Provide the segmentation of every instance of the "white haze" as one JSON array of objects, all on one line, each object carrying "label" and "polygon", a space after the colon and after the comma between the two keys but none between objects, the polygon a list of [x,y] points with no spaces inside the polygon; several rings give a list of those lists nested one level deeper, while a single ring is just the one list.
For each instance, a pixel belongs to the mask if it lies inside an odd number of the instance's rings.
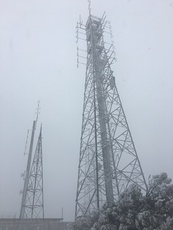
[{"label": "white haze", "polygon": [[[88,4],[86,0],[12,0],[0,0],[0,130],[0,216],[19,216],[21,197],[18,192],[23,189],[23,182],[20,174],[25,171],[27,158],[24,153],[27,129],[31,129],[35,116],[37,101],[40,100],[41,109],[37,129],[38,134],[41,121],[43,125],[44,188],[45,217],[61,217],[61,210],[63,206],[65,220],[73,220],[74,213],[81,125],[85,70],[84,65],[77,69],[76,40],[75,27],[80,13],[84,23],[87,19],[88,13]],[[119,92],[131,131],[146,178],[151,175],[165,171],[173,179],[172,163],[173,159],[173,64],[173,0],[96,0],[92,0],[92,14],[101,17],[105,10],[108,18],[111,22],[117,62],[113,66]]]}]

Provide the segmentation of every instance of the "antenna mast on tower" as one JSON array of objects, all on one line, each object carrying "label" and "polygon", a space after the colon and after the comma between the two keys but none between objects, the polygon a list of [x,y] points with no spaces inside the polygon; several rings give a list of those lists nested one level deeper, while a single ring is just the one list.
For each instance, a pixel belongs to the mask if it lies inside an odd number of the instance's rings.
[{"label": "antenna mast on tower", "polygon": [[90,0],[89,3],[89,16],[86,25],[82,24],[81,22],[77,24],[77,40],[85,40],[87,44],[86,53],[86,70],[84,96],[81,137],[77,187],[76,200],[75,217],[86,216],[94,210],[98,210],[104,203],[111,205],[130,184],[134,184],[146,191],[147,187],[143,172],[126,118],[117,88],[114,75],[111,66],[115,59],[114,54],[113,45],[107,42],[105,35],[110,34],[108,23],[105,14],[100,18],[91,15]]}]

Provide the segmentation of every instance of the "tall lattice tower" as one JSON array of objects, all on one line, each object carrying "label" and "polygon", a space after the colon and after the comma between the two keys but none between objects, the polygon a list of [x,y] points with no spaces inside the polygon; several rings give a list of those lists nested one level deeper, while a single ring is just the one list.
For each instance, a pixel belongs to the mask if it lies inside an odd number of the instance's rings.
[{"label": "tall lattice tower", "polygon": [[[81,38],[87,42],[86,57],[87,61],[86,66],[86,73],[84,95],[80,152],[78,172],[77,192],[76,197],[75,217],[84,216],[90,213],[94,210],[101,208],[104,203],[111,204],[118,199],[119,195],[131,184],[135,184],[145,191],[147,190],[147,186],[138,156],[135,147],[118,92],[111,66],[114,60],[112,45],[107,43],[105,37],[105,33],[107,34],[108,23],[104,14],[102,18],[95,17],[90,14],[85,26],[81,21],[77,24],[77,38]],[[78,56],[82,56],[80,53]]]},{"label": "tall lattice tower", "polygon": [[[44,207],[43,186],[43,169],[42,148],[42,126],[41,126],[39,135],[36,147],[35,153],[33,157],[33,162],[32,159],[32,152],[34,140],[34,136],[36,127],[37,120],[38,119],[34,120],[33,125],[30,144],[29,152],[28,156],[27,169],[25,174],[24,187],[22,195],[22,199],[20,213],[20,219],[27,219],[25,218],[34,219],[38,219],[42,220],[44,217]],[[32,165],[31,163],[32,160]]]}]

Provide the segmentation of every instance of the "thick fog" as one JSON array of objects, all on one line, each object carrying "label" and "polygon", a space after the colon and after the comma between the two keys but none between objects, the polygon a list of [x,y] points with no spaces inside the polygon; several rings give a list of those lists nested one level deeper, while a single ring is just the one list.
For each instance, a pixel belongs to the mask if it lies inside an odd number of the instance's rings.
[{"label": "thick fog", "polygon": [[[74,214],[80,139],[85,75],[85,66],[81,65],[77,70],[77,56],[76,33],[75,27],[80,15],[85,24],[88,16],[88,2],[84,0],[12,0],[0,0],[0,7],[0,216],[8,217],[19,216],[21,201],[20,191],[23,187],[23,181],[20,174],[26,170],[27,157],[24,153],[27,131],[32,128],[32,123],[36,116],[37,101],[40,101],[40,113],[37,125],[37,136],[41,122],[43,126],[43,152],[45,217],[61,217],[61,211],[63,207],[65,220],[73,220]],[[114,73],[119,92],[141,164],[147,180],[149,175],[153,175],[165,171],[173,178],[173,85],[173,0],[97,0],[93,0],[91,6],[93,14],[99,17],[106,11],[107,18],[111,23],[116,56],[116,61],[113,66]]]}]

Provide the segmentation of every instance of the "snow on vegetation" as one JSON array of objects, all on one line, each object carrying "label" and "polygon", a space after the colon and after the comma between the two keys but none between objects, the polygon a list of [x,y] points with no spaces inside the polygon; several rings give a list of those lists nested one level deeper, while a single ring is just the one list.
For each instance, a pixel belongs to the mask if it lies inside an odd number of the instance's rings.
[{"label": "snow on vegetation", "polygon": [[148,190],[147,194],[143,194],[139,187],[135,186],[136,185],[131,186],[125,191],[121,195],[118,201],[114,203],[110,208],[105,204],[100,211],[92,213],[90,216],[78,218],[77,220],[73,222],[71,226],[71,230],[173,230],[173,185],[171,180],[166,173],[161,173],[160,175],[156,175],[149,179],[148,186]]}]

